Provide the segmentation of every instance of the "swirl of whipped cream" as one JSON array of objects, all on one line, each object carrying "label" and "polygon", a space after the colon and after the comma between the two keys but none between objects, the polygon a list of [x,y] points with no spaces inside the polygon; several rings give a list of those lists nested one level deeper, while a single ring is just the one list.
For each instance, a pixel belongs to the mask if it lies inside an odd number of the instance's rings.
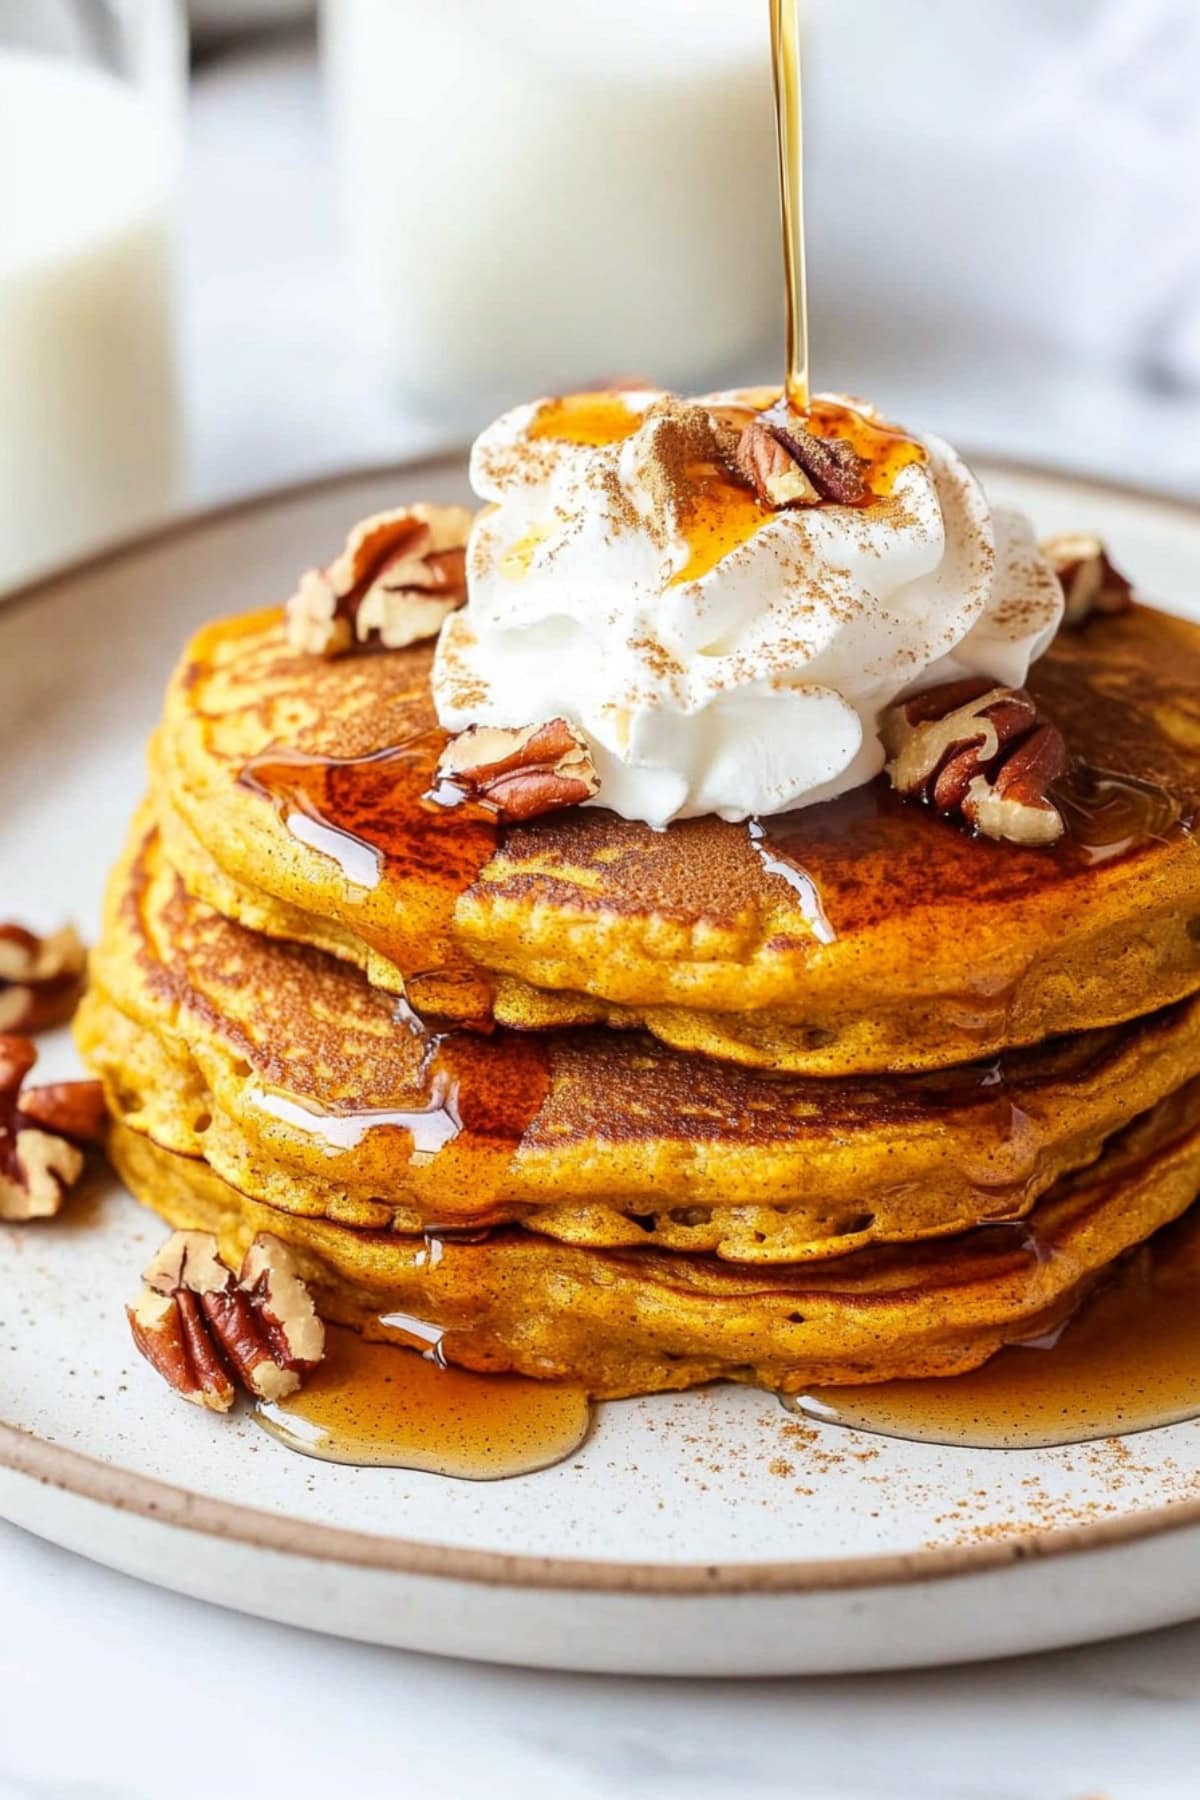
[{"label": "swirl of whipped cream", "polygon": [[710,812],[731,820],[769,815],[832,797],[874,777],[885,761],[877,727],[881,712],[905,692],[970,674],[1017,686],[1054,635],[1062,613],[1062,592],[1023,515],[990,506],[975,476],[940,438],[904,439],[859,402],[820,401],[835,418],[903,451],[867,503],[769,510],[714,457],[714,432],[736,430],[763,398],[723,394],[695,404],[641,391],[523,405],[499,418],[473,445],[470,478],[487,505],[475,523],[468,550],[468,605],[443,626],[433,675],[439,722],[454,733],[472,724],[515,726],[565,716],[589,741],[601,781],[596,803],[654,826]]}]

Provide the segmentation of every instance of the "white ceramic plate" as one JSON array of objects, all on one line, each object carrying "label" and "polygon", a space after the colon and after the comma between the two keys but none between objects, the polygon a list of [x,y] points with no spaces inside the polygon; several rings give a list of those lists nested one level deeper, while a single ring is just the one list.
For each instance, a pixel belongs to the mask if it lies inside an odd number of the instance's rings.
[{"label": "white ceramic plate", "polygon": [[[54,1225],[0,1228],[0,1514],[91,1557],[195,1596],[337,1634],[444,1653],[575,1669],[717,1675],[902,1667],[1039,1649],[1171,1623],[1200,1613],[1200,1422],[1094,1445],[1031,1452],[950,1450],[797,1425],[770,1398],[733,1388],[606,1406],[578,1457],[533,1477],[483,1486],[414,1473],[334,1467],[290,1455],[243,1416],[219,1422],[172,1401],[130,1347],[121,1307],[162,1228],[122,1193],[102,1183]],[[51,924],[67,913],[92,928],[103,878],[141,784],[142,754],[167,671],[189,629],[211,615],[282,597],[298,569],[325,558],[350,521],[398,497],[461,498],[458,460],[355,476],[205,516],[44,583],[0,613],[0,915]],[[1028,506],[1042,530],[1100,525],[1147,591],[1175,608],[1200,612],[1200,520],[1183,507],[1045,475],[985,468],[992,491]],[[47,1072],[74,1066],[66,1038],[46,1045]]]}]

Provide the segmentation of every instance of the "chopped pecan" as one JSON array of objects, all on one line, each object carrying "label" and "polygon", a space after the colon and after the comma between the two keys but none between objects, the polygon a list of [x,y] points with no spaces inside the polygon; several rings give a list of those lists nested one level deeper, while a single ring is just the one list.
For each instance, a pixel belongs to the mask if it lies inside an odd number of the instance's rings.
[{"label": "chopped pecan", "polygon": [[102,1085],[97,1081],[86,1080],[48,1084],[26,1089],[21,1097],[20,1108],[23,1118],[31,1123],[80,1145],[100,1144],[103,1139],[107,1113]]},{"label": "chopped pecan", "polygon": [[28,1038],[0,1034],[0,1220],[20,1222],[57,1215],[66,1193],[78,1179],[84,1165],[83,1147],[100,1140],[104,1119],[103,1092],[98,1082],[59,1083],[30,1088],[23,1085],[36,1060],[36,1050]]},{"label": "chopped pecan", "polygon": [[448,787],[455,798],[470,798],[484,802],[509,821],[519,821],[579,804],[595,796],[600,789],[597,773],[586,741],[565,719],[557,718],[542,724],[513,729],[473,725],[448,742],[437,771],[438,784]]},{"label": "chopped pecan", "polygon": [[73,1014],[83,988],[87,953],[76,931],[70,925],[43,939],[19,924],[0,924],[0,1032],[35,1032],[67,1022]]},{"label": "chopped pecan", "polygon": [[819,503],[821,496],[811,480],[775,431],[759,418],[744,427],[737,444],[736,459],[738,468],[753,487],[761,502],[776,510],[794,506],[809,506]]},{"label": "chopped pecan", "polygon": [[446,616],[462,604],[466,596],[465,549],[472,516],[465,507],[417,505],[371,516],[354,527],[341,554],[326,568],[306,571],[287,605],[289,643],[295,651],[335,657],[359,643],[375,642],[385,648],[399,648],[436,635]]},{"label": "chopped pecan", "polygon": [[822,500],[848,505],[861,505],[870,495],[863,461],[847,441],[837,438],[823,438],[792,422],[764,415],[745,426],[738,444],[736,458],[739,469],[754,487],[762,504],[775,508],[815,504]]},{"label": "chopped pecan", "polygon": [[1132,584],[1111,562],[1102,539],[1090,533],[1061,533],[1043,540],[1041,549],[1056,573],[1063,588],[1065,603],[1063,622],[1068,626],[1077,626],[1095,614],[1110,615],[1125,611],[1133,600]]},{"label": "chopped pecan", "polygon": [[1026,690],[1001,687],[982,677],[942,685],[888,708],[881,723],[889,777],[899,794],[924,800],[936,811],[947,816],[957,815],[983,835],[1029,845],[1047,845],[1061,837],[1065,824],[1050,795],[1051,785],[1066,773],[1069,757],[1058,729],[1039,720],[1035,702]]},{"label": "chopped pecan", "polygon": [[194,1403],[222,1413],[231,1408],[239,1385],[256,1398],[273,1401],[288,1397],[324,1356],[324,1328],[291,1251],[277,1238],[261,1233],[247,1251],[239,1277],[220,1259],[216,1238],[203,1231],[177,1231],[168,1239],[143,1274],[143,1290],[126,1312],[136,1346],[175,1391]]}]

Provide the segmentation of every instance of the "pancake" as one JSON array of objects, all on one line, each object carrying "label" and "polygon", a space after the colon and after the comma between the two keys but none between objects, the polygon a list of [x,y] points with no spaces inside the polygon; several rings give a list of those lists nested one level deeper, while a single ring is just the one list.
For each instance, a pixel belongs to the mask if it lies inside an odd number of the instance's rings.
[{"label": "pancake", "polygon": [[111,1148],[116,1168],[132,1191],[173,1226],[212,1230],[235,1266],[256,1232],[273,1231],[297,1251],[324,1317],[412,1344],[414,1320],[440,1328],[439,1352],[447,1361],[475,1369],[575,1379],[598,1398],[673,1389],[722,1377],[788,1392],[811,1386],[962,1373],[1005,1344],[1041,1335],[1063,1320],[1116,1258],[1188,1209],[1200,1183],[1200,1084],[1192,1084],[1121,1135],[1089,1170],[1063,1180],[1035,1209],[1027,1226],[991,1226],[931,1245],[877,1248],[805,1268],[745,1269],[707,1257],[563,1246],[511,1225],[472,1243],[355,1229],[277,1211],[221,1180],[203,1157],[164,1149],[123,1123],[115,1127]]},{"label": "pancake", "polygon": [[501,834],[486,811],[424,802],[441,748],[428,691],[430,647],[328,661],[289,654],[277,613],[215,625],[198,634],[171,685],[155,759],[155,786],[167,851],[195,894],[268,934],[315,944],[354,963],[426,1014],[529,1028],[597,1023],[642,1026],[681,1050],[782,1071],[830,1075],[939,1068],[1160,1009],[1200,988],[1200,849],[1190,832],[1200,790],[1200,632],[1188,623],[1137,607],[1060,635],[1029,681],[1044,713],[1062,727],[1077,763],[1060,797],[1070,829],[1059,845],[1035,850],[973,838],[878,783],[754,828],[704,817],[657,832],[591,807],[553,815]]},{"label": "pancake", "polygon": [[429,1039],[397,1015],[396,1003],[349,965],[310,948],[272,942],[189,897],[143,813],[111,881],[103,933],[92,957],[92,987],[77,1023],[81,1047],[123,1119],[170,1150],[205,1155],[224,1179],[287,1212],[375,1230],[476,1229],[510,1221],[563,1241],[599,1247],[648,1246],[762,1265],[839,1256],[872,1243],[950,1234],[986,1220],[1020,1218],[1062,1174],[1092,1162],[1108,1138],[1189,1081],[1200,1067],[1200,999],[1179,1004],[1150,1019],[1049,1044],[951,1073],[829,1083],[686,1058],[642,1034],[586,1030],[535,1038],[503,1031]]}]

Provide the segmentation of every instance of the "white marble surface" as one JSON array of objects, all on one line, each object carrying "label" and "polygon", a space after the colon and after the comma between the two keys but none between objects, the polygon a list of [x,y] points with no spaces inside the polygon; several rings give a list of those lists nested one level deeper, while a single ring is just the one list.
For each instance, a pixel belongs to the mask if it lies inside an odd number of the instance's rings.
[{"label": "white marble surface", "polygon": [[0,1526],[0,1800],[209,1800],[221,1791],[308,1800],[340,1793],[362,1800],[411,1795],[427,1800],[542,1800],[987,1800],[1195,1800],[1200,1780],[1200,1626],[1071,1653],[972,1669],[889,1677],[747,1683],[666,1683],[508,1671],[356,1646],[250,1620],[146,1587]]},{"label": "white marble surface", "polygon": [[[0,1800],[136,1800],[153,1795],[185,1800],[229,1789],[301,1800],[320,1794],[524,1797],[737,1800],[779,1795],[866,1800],[1191,1800],[1200,1792],[1200,1625],[1106,1646],[1000,1666],[899,1677],[749,1684],[666,1684],[492,1670],[345,1644],[250,1620],[151,1589],[0,1525]],[[192,414],[191,497],[199,499],[435,443],[446,434],[384,393],[346,320],[329,193],[312,132],[315,80],[304,48],[215,72],[199,93],[188,198],[186,379]],[[1146,478],[1130,461],[1130,414],[1096,383],[1076,379],[1036,409],[1019,392],[994,390],[987,405],[992,446]],[[1200,436],[1189,408],[1132,397],[1140,444],[1152,428],[1165,484],[1193,493],[1200,485]],[[938,423],[962,433],[970,397],[946,393]]]}]

